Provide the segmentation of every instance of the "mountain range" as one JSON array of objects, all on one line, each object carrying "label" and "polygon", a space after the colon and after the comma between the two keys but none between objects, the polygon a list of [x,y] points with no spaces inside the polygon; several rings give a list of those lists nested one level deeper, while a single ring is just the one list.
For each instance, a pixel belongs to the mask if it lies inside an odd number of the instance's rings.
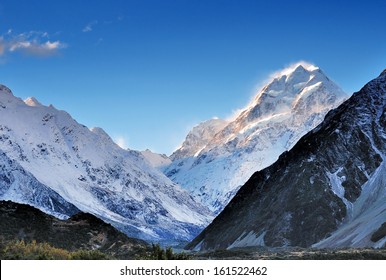
[{"label": "mountain range", "polygon": [[[192,250],[207,250],[257,246],[278,247],[386,247],[386,166],[386,70],[350,98],[316,66],[303,63],[294,65],[275,74],[248,105],[230,120],[212,119],[199,124],[190,131],[181,145],[170,157],[147,151],[122,150],[101,128],[88,128],[74,120],[67,112],[43,105],[33,97],[26,100],[19,99],[5,86],[0,85],[0,200],[30,205],[53,217],[54,224],[66,220],[70,222],[84,212],[92,214],[130,237],[167,244],[192,241],[186,247]],[[28,212],[29,207],[19,206]],[[10,220],[19,218],[11,215]]]},{"label": "mountain range", "polygon": [[188,193],[150,165],[140,152],[122,149],[100,128],[88,128],[78,123],[67,113],[52,106],[43,106],[34,97],[24,101],[14,96],[6,86],[0,86],[0,178],[0,199],[29,204],[47,213],[59,218],[67,218],[80,211],[93,214],[116,227],[130,236],[147,240],[161,241],[178,240],[190,240],[200,232],[212,219],[212,213],[193,199]]}]

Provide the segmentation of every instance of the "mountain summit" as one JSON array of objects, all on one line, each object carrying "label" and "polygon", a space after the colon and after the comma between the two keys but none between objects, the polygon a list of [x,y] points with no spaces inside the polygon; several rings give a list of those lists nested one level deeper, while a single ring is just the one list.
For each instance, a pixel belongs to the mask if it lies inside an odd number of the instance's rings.
[{"label": "mountain summit", "polygon": [[[239,189],[254,172],[268,166],[277,160],[280,154],[289,149],[305,134],[321,122],[328,111],[336,107],[348,96],[316,66],[305,64],[298,64],[278,72],[259,92],[254,99],[236,118],[229,122],[217,120],[220,125],[208,126],[207,122],[196,127],[188,135],[184,143],[172,156],[173,163],[165,170],[165,174],[171,179],[192,193],[194,197],[209,207],[212,211],[219,213]],[[205,131],[204,141],[197,141],[195,135],[204,135],[196,132],[201,131],[203,126],[211,131]]]},{"label": "mountain summit", "polygon": [[384,71],[379,77],[370,82],[336,109],[331,111],[320,125],[303,137],[290,151],[283,153],[274,164],[254,174],[241,189],[220,215],[188,246],[200,250],[254,246],[284,247],[288,246],[315,247],[384,247],[386,243],[386,91],[386,75]]}]

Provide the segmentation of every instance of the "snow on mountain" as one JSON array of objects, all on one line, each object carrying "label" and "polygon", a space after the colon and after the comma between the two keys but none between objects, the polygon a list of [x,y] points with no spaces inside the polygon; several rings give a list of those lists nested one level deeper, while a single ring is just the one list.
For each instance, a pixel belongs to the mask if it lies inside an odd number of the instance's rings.
[{"label": "snow on mountain", "polygon": [[223,129],[229,122],[225,120],[214,118],[215,119],[208,120],[199,124],[192,129],[188,134],[186,138],[182,144],[169,158],[174,161],[190,157],[194,157],[201,152],[212,139],[215,135],[217,133]]},{"label": "snow on mountain", "polygon": [[[124,150],[114,143],[108,135],[100,128],[89,129],[75,121],[68,113],[56,109],[52,106],[44,106],[33,98],[24,101],[13,96],[12,92],[5,86],[0,86],[0,148],[11,161],[38,181],[34,186],[40,185],[37,189],[47,187],[59,196],[82,211],[91,213],[112,224],[131,236],[149,240],[190,240],[211,220],[211,212],[193,200],[189,194],[149,164],[139,152]],[[18,197],[18,202],[31,204],[47,213],[52,213],[50,206],[43,205],[37,200],[31,199],[31,194]],[[13,193],[24,193],[27,187],[16,177],[12,186]],[[4,176],[4,164],[1,163],[0,176]],[[71,214],[64,211],[60,215],[67,216]],[[14,176],[19,177],[16,172],[11,172]],[[5,191],[2,185],[2,194]]]},{"label": "snow on mountain", "polygon": [[[31,174],[20,166],[15,160],[11,160],[5,153],[0,150],[0,200],[9,200],[15,202],[33,205],[45,212],[60,219],[65,219],[81,211],[75,207],[75,206],[68,202],[56,192],[41,183]],[[3,135],[0,135],[0,141],[3,141]]]},{"label": "snow on mountain", "polygon": [[28,105],[29,106],[42,106],[42,105],[36,98],[32,97],[29,97],[31,98],[26,98],[28,99],[24,100],[24,103]]},{"label": "snow on mountain", "polygon": [[379,77],[371,81],[337,108],[329,112],[322,123],[299,140],[291,150],[284,152],[274,164],[253,174],[232,200],[207,228],[193,241],[188,245],[189,249],[203,250],[253,246],[284,247],[291,246],[326,248],[327,247],[367,247],[386,248],[386,70]]},{"label": "snow on mountain", "polygon": [[337,106],[348,96],[317,67],[306,64],[297,64],[279,72],[268,84],[259,91],[255,98],[235,119],[228,123],[223,121],[214,127],[202,124],[194,128],[188,135],[184,143],[170,158],[174,161],[164,172],[169,178],[189,191],[196,198],[215,212],[219,213],[239,189],[254,172],[268,166],[277,160],[280,154],[289,149],[305,134],[321,122],[328,111]]},{"label": "snow on mountain", "polygon": [[165,167],[171,164],[172,162],[170,158],[164,154],[153,153],[151,150],[147,149],[145,151],[141,151],[142,156],[147,160],[149,164],[157,169],[161,170]]}]

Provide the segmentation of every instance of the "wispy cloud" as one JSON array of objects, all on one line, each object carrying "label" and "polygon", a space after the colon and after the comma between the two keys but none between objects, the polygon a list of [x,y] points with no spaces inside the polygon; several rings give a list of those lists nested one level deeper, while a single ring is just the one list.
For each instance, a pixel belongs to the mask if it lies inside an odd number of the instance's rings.
[{"label": "wispy cloud", "polygon": [[59,50],[67,47],[68,45],[58,40],[54,41],[50,41],[48,32],[32,31],[24,33],[16,34],[13,33],[12,29],[9,29],[6,33],[0,36],[0,56],[3,56],[8,53],[13,53],[20,52],[28,55],[39,56],[49,56],[57,53]]},{"label": "wispy cloud", "polygon": [[114,138],[114,142],[123,149],[128,149],[128,142],[126,138],[122,136],[118,136]]},{"label": "wispy cloud", "polygon": [[97,22],[99,21],[94,20],[94,21],[88,23],[82,30],[82,32],[90,32],[92,31],[94,26],[99,23]]},{"label": "wispy cloud", "polygon": [[307,69],[309,70],[313,70],[317,68],[315,65],[307,61],[301,60],[287,65],[282,69],[278,71],[276,71],[270,74],[268,79],[263,82],[266,83],[267,83],[271,81],[278,76],[287,75],[292,72],[300,65],[301,65]]}]

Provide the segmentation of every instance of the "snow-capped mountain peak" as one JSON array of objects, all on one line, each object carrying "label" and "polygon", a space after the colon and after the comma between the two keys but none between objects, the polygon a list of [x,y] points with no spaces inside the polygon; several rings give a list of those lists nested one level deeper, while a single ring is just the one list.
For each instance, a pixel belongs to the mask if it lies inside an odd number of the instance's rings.
[{"label": "snow-capped mountain peak", "polygon": [[[277,73],[280,74],[272,79],[273,80],[260,90],[254,101],[247,107],[246,112],[248,120],[249,121],[260,118],[264,118],[278,114],[289,113],[299,102],[304,101],[311,94],[316,91],[321,90],[319,87],[325,87],[326,92],[327,91],[333,92],[336,98],[341,99],[347,95],[341,89],[328,79],[322,71],[318,67],[311,65],[304,66],[301,63],[294,68],[293,67]],[[312,99],[318,99],[317,96],[313,96]],[[319,108],[314,106],[313,110],[318,109]],[[241,114],[240,118],[244,118]],[[318,107],[321,109],[324,107]]]},{"label": "snow-capped mountain peak", "polygon": [[206,146],[214,136],[217,133],[223,129],[229,122],[218,118],[214,118],[203,122],[197,125],[189,132],[181,146],[169,157],[173,160],[177,160],[182,158],[193,157],[198,155]]},{"label": "snow-capped mountain peak", "polygon": [[166,166],[170,165],[172,161],[171,161],[169,157],[164,154],[161,154],[153,153],[151,150],[147,149],[145,151],[141,151],[142,156],[149,162],[149,164],[158,169],[163,170]]},{"label": "snow-capped mountain peak", "polygon": [[[239,187],[256,171],[266,167],[276,161],[280,154],[289,149],[306,133],[315,127],[321,122],[328,111],[336,107],[348,96],[316,66],[305,63],[299,63],[280,71],[276,72],[275,76],[271,76],[269,81],[257,94],[253,101],[245,107],[238,116],[228,123],[223,123],[223,128],[204,137],[195,132],[203,125],[193,128],[182,145],[172,156],[173,163],[164,171],[172,180],[189,190],[195,197],[218,213],[228,202],[233,196]],[[198,139],[204,139],[204,145],[200,145]]]},{"label": "snow-capped mountain peak", "polygon": [[24,99],[24,103],[28,105],[29,106],[44,106],[34,97],[31,97],[27,98],[25,101]]}]

